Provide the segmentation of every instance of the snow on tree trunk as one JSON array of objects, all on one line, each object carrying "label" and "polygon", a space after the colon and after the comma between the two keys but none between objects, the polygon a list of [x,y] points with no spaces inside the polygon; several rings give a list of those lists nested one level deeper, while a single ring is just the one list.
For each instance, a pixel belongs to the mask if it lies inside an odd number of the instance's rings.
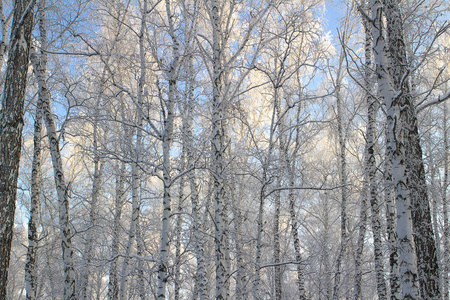
[{"label": "snow on tree trunk", "polygon": [[11,43],[8,58],[0,119],[0,229],[0,299],[6,299],[9,263],[13,233],[14,219],[20,155],[21,153],[22,131],[24,122],[24,100],[27,78],[31,32],[33,25],[34,0],[16,0],[14,3],[14,16],[11,35]]},{"label": "snow on tree trunk", "polygon": [[376,101],[371,94],[373,84],[372,80],[373,76],[371,71],[372,67],[371,56],[372,58],[371,47],[371,40],[370,25],[368,21],[364,19],[364,25],[366,41],[365,46],[365,79],[366,97],[368,108],[367,113],[368,119],[367,123],[366,142],[367,151],[366,154],[367,173],[369,182],[369,194],[368,194],[371,210],[371,217],[375,266],[376,279],[378,298],[382,300],[387,299],[387,289],[384,276],[383,247],[381,222],[380,219],[380,205],[377,194],[378,187],[376,177],[376,172],[377,168],[375,156],[375,138],[376,134],[375,130],[376,110]]},{"label": "snow on tree trunk", "polygon": [[395,99],[401,109],[399,113],[404,129],[405,158],[411,202],[411,209],[415,247],[417,258],[418,277],[420,284],[420,294],[423,299],[436,299],[441,298],[439,284],[439,271],[436,254],[436,247],[432,225],[430,205],[428,198],[426,181],[419,135],[417,118],[410,88],[408,63],[406,55],[406,49],[403,36],[403,22],[398,0],[384,0],[389,50],[390,67],[389,72],[391,76],[394,90],[398,94]]},{"label": "snow on tree trunk", "polygon": [[398,95],[394,93],[394,87],[388,71],[389,66],[387,62],[386,51],[386,47],[382,30],[382,6],[379,0],[375,0],[371,4],[372,17],[374,21],[372,28],[373,48],[377,70],[378,83],[380,92],[386,106],[387,122],[387,132],[389,144],[387,146],[387,152],[390,156],[385,159],[389,159],[392,167],[392,175],[397,211],[397,221],[396,232],[398,240],[397,246],[397,250],[399,257],[399,274],[401,293],[403,299],[419,299],[417,271],[412,227],[411,208],[411,200],[409,188],[409,179],[406,158],[406,146],[407,133],[406,126],[410,121],[405,111],[404,106],[408,104],[401,101],[404,97],[400,94]]}]

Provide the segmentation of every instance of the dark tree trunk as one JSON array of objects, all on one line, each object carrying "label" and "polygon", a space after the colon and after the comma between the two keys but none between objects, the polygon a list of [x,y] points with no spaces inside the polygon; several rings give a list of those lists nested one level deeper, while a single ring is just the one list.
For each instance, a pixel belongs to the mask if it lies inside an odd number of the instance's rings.
[{"label": "dark tree trunk", "polygon": [[2,102],[2,111],[0,117],[0,226],[0,299],[6,299],[7,284],[10,253],[13,234],[15,207],[17,186],[21,149],[24,109],[24,99],[26,87],[28,68],[31,32],[33,25],[33,14],[34,0],[16,0],[14,4],[14,18],[12,28],[10,49],[7,66],[5,84]]}]

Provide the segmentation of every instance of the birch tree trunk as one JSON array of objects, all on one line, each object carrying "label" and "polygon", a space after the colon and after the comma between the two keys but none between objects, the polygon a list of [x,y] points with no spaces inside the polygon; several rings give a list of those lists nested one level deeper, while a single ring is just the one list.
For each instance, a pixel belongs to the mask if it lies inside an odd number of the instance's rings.
[{"label": "birch tree trunk", "polygon": [[254,264],[255,272],[253,282],[253,299],[256,300],[261,298],[260,284],[261,278],[261,270],[262,248],[262,237],[264,229],[264,223],[263,221],[265,208],[264,210],[266,195],[266,189],[268,185],[272,182],[272,179],[268,173],[269,165],[273,157],[272,154],[274,147],[274,135],[276,130],[277,116],[277,108],[274,104],[273,109],[270,130],[269,141],[267,155],[262,162],[262,175],[261,182],[262,184],[259,193],[259,204],[257,218],[257,231],[255,255],[255,260]]},{"label": "birch tree trunk", "polygon": [[366,160],[369,183],[369,199],[371,210],[371,218],[373,238],[373,242],[377,288],[378,298],[382,300],[387,299],[387,289],[384,276],[383,246],[382,237],[380,215],[380,206],[377,195],[378,193],[376,175],[376,168],[377,170],[375,155],[375,138],[376,134],[375,130],[376,110],[376,101],[370,92],[373,86],[371,68],[372,70],[372,64],[371,59],[372,55],[371,50],[371,42],[370,23],[364,18],[364,25],[366,41],[365,46],[365,80],[366,96],[368,108],[367,114],[368,118],[366,138],[367,156]]},{"label": "birch tree trunk", "polygon": [[[195,282],[200,300],[209,300],[207,273],[204,250],[202,243],[202,223],[200,219],[200,214],[198,188],[196,180],[196,174],[195,169],[188,173],[188,178],[190,193],[192,220],[192,226],[194,242],[194,248],[197,264],[195,278]],[[188,54],[187,63],[186,61],[188,83],[187,88],[187,99],[185,117],[184,132],[187,161],[187,167],[191,168],[195,166],[195,155],[193,127],[194,115],[194,94],[195,84],[193,60],[192,54]]]},{"label": "birch tree trunk", "polygon": [[37,53],[32,54],[31,59],[35,72],[39,88],[39,97],[43,107],[44,118],[46,126],[49,143],[50,151],[54,173],[55,184],[57,192],[59,205],[59,223],[61,234],[65,281],[64,282],[64,300],[72,300],[76,299],[75,286],[76,286],[74,264],[73,260],[72,237],[69,213],[69,186],[65,183],[64,173],[57,134],[50,103],[50,94],[47,85],[46,77],[47,69],[47,40],[45,20],[45,16],[41,14],[39,25],[41,40],[41,52],[38,57]]},{"label": "birch tree trunk", "polygon": [[221,46],[222,32],[222,20],[220,10],[220,2],[217,0],[211,0],[211,10],[213,38],[212,43],[212,49],[213,53],[212,57],[213,69],[212,80],[213,88],[212,111],[212,156],[214,212],[215,234],[215,258],[216,280],[216,300],[226,300],[229,296],[229,292],[227,288],[227,281],[229,278],[229,263],[227,260],[227,226],[225,210],[226,195],[224,177],[225,170],[224,153],[226,145],[225,127],[226,125],[224,106],[225,106],[223,95],[223,55]]},{"label": "birch tree trunk", "polygon": [[348,223],[347,210],[347,174],[346,149],[346,142],[345,133],[343,127],[343,122],[341,86],[342,66],[344,58],[344,51],[342,51],[339,63],[339,67],[336,80],[336,96],[338,136],[339,144],[339,167],[341,191],[341,199],[340,208],[341,212],[340,216],[341,224],[340,228],[341,232],[340,246],[336,262],[336,266],[333,290],[333,300],[339,299],[342,273],[342,262],[345,256],[348,239],[348,231],[347,227]]},{"label": "birch tree trunk", "polygon": [[[4,61],[4,57],[7,53],[8,49],[8,41],[7,36],[9,24],[13,15],[12,12],[8,18],[5,17],[4,10],[4,5],[3,0],[0,0],[0,27],[2,35],[2,39],[0,41],[0,66],[3,70]],[[1,74],[0,81],[0,85],[4,84],[3,83],[3,74]]]},{"label": "birch tree trunk", "polygon": [[73,259],[72,238],[71,227],[69,219],[69,186],[65,183],[64,173],[58,140],[56,132],[56,128],[50,106],[50,95],[47,86],[46,77],[46,58],[42,59],[42,53],[40,60],[34,53],[31,58],[35,71],[39,87],[39,96],[42,102],[47,133],[54,172],[55,184],[57,192],[59,205],[59,223],[62,241],[62,253],[63,257],[65,281],[64,282],[64,300],[72,300],[76,299],[75,288],[75,273]]},{"label": "birch tree trunk", "polygon": [[27,300],[35,300],[37,297],[37,281],[36,272],[37,268],[36,264],[38,244],[37,228],[39,216],[40,190],[41,162],[42,119],[43,117],[42,104],[39,100],[36,107],[34,130],[34,148],[32,165],[31,184],[31,192],[30,215],[28,225],[28,239],[27,258],[25,266],[25,277]]},{"label": "birch tree trunk", "polygon": [[399,272],[397,244],[397,235],[395,230],[396,226],[396,210],[393,197],[394,192],[393,189],[392,168],[391,161],[387,158],[392,156],[389,146],[391,142],[390,137],[387,131],[387,126],[386,129],[386,148],[384,168],[384,185],[385,191],[384,195],[386,206],[387,238],[389,253],[389,263],[390,269],[389,273],[390,293],[390,300],[397,300],[401,299],[400,293]]},{"label": "birch tree trunk", "polygon": [[[353,294],[353,299],[358,300],[362,299],[362,275],[363,277],[362,268],[362,263],[364,246],[364,242],[367,229],[367,212],[368,206],[367,202],[368,188],[368,180],[367,175],[368,171],[367,164],[367,159],[366,157],[363,186],[361,194],[360,212],[359,221],[359,229],[358,233],[357,246],[355,256],[355,272]],[[367,157],[367,144],[365,151]]]},{"label": "birch tree trunk", "polygon": [[[300,236],[298,230],[299,225],[297,220],[297,216],[295,210],[295,194],[293,189],[290,189],[289,194],[289,209],[291,228],[291,232],[293,240],[295,255],[297,278],[296,282],[299,295],[299,300],[305,300],[307,299],[306,295],[304,277],[304,271],[300,245]],[[294,173],[292,169],[293,168],[289,168],[289,183],[290,187],[294,187]]]},{"label": "birch tree trunk", "polygon": [[125,171],[126,163],[121,162],[119,167],[115,169],[119,170],[117,175],[116,173],[116,182],[114,210],[113,230],[112,232],[113,236],[111,246],[111,258],[112,260],[109,274],[108,293],[107,295],[109,300],[119,300],[119,284],[118,273],[117,269],[119,249],[120,235],[120,227],[122,211],[124,193]]},{"label": "birch tree trunk", "polygon": [[13,233],[14,220],[19,164],[21,149],[24,109],[24,100],[27,78],[31,33],[33,25],[34,0],[16,0],[14,3],[14,16],[11,35],[11,42],[7,65],[5,83],[2,100],[2,110],[0,116],[0,218],[0,261],[0,299],[6,299],[9,263]]},{"label": "birch tree trunk", "polygon": [[[275,193],[274,206],[273,244],[273,261],[275,265],[274,270],[274,275],[275,299],[282,299],[282,266],[278,264],[281,262],[280,232],[280,224],[281,202],[281,192],[280,190]],[[278,144],[281,156],[281,163],[282,169],[288,169],[290,166],[284,134],[285,130],[283,114],[281,111],[281,100],[278,82],[274,89],[274,104],[277,114],[278,133],[279,145]],[[282,187],[282,177],[283,173],[280,168],[277,175],[277,187]]]},{"label": "birch tree trunk", "polygon": [[387,115],[387,132],[389,143],[387,146],[387,153],[391,156],[386,158],[390,160],[392,167],[393,186],[394,186],[397,211],[397,224],[396,231],[398,239],[397,247],[399,258],[399,274],[402,299],[419,299],[419,294],[416,261],[412,228],[411,207],[411,196],[408,188],[409,184],[409,177],[406,160],[406,145],[407,133],[405,127],[410,121],[403,107],[409,103],[404,103],[403,95],[397,96],[394,92],[394,86],[389,75],[386,53],[386,46],[382,30],[382,6],[379,0],[374,0],[371,4],[372,19],[374,20],[372,31],[373,42],[374,44],[373,49],[377,66],[378,85],[386,107]]},{"label": "birch tree trunk", "polygon": [[171,148],[174,123],[174,106],[176,99],[177,79],[179,59],[179,43],[175,34],[174,21],[174,17],[171,6],[170,1],[166,0],[165,3],[168,22],[169,32],[172,42],[172,58],[169,69],[167,73],[168,81],[168,98],[166,102],[166,113],[164,117],[164,130],[162,139],[163,161],[163,183],[164,187],[162,224],[161,235],[160,253],[158,273],[158,288],[157,295],[158,299],[165,299],[166,291],[166,287],[168,279],[168,261],[169,241],[171,202],[171,164],[170,160],[171,154]]},{"label": "birch tree trunk", "polygon": [[89,227],[87,233],[82,270],[80,278],[79,291],[79,299],[91,299],[92,295],[88,294],[88,288],[90,273],[90,265],[92,260],[95,237],[94,233],[97,221],[98,205],[98,201],[101,184],[101,178],[103,173],[104,163],[100,161],[98,145],[98,141],[99,135],[98,130],[98,120],[100,96],[99,95],[96,105],[96,114],[94,118],[93,131],[93,152],[94,172],[93,177],[91,199],[89,217]]},{"label": "birch tree trunk", "polygon": [[410,86],[408,63],[406,55],[406,49],[403,36],[403,22],[399,5],[398,0],[384,0],[389,52],[390,65],[389,72],[392,77],[392,81],[395,93],[401,93],[397,97],[400,109],[400,116],[404,118],[403,126],[405,127],[405,162],[408,169],[407,174],[409,177],[413,229],[415,238],[415,248],[417,256],[417,260],[418,276],[420,284],[420,294],[423,299],[436,299],[441,298],[439,284],[439,271],[436,254],[436,247],[431,219],[431,212],[428,197],[425,176],[425,172],[422,157],[416,112],[411,93]]},{"label": "birch tree trunk", "polygon": [[[186,183],[185,176],[179,179],[179,190],[178,197],[177,210],[175,230],[175,255],[174,278],[174,300],[180,300],[181,278],[181,251],[182,253],[181,244],[181,238],[183,233],[182,228],[183,219],[182,215],[183,211],[183,203],[186,196],[184,191]],[[183,147],[179,164],[180,170],[184,170],[187,168],[186,163],[187,156],[185,147],[186,145],[185,141],[183,141]],[[182,119],[186,119],[185,117]],[[185,130],[182,131],[185,132]]]},{"label": "birch tree trunk", "polygon": [[449,162],[448,157],[449,153],[448,134],[448,124],[447,126],[448,110],[447,103],[444,103],[444,114],[443,127],[444,135],[443,133],[444,145],[444,163],[443,161],[444,169],[444,174],[442,192],[442,204],[444,228],[443,236],[444,242],[444,250],[442,263],[443,269],[443,287],[442,292],[445,300],[449,300],[449,282],[450,260],[450,228],[448,210],[448,206],[447,191],[449,182],[448,179],[448,164]]},{"label": "birch tree trunk", "polygon": [[235,296],[237,300],[247,299],[248,297],[247,289],[245,287],[247,280],[245,269],[243,253],[242,234],[242,220],[243,216],[241,210],[241,203],[240,199],[242,199],[244,195],[244,188],[238,188],[237,182],[233,181],[232,186],[234,187],[232,190],[232,211],[234,219],[234,234],[236,256],[236,277]]},{"label": "birch tree trunk", "polygon": [[132,164],[131,177],[132,203],[132,207],[130,225],[127,246],[125,252],[125,256],[122,267],[122,279],[120,285],[120,299],[123,300],[127,299],[129,268],[131,251],[135,240],[136,240],[140,215],[140,199],[139,195],[140,181],[138,167],[139,169],[138,163],[140,159],[140,150],[142,147],[142,116],[139,108],[137,108],[137,128],[135,133],[136,139],[136,143],[134,151],[134,160]]}]

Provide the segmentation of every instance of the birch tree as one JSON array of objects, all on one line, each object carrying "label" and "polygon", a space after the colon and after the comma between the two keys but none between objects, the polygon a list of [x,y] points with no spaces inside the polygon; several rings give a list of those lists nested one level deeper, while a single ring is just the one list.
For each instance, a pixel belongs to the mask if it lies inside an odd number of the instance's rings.
[{"label": "birch tree", "polygon": [[[35,70],[35,74],[39,87],[39,96],[43,109],[45,123],[46,127],[53,167],[55,184],[58,197],[59,219],[59,223],[61,235],[61,241],[65,280],[64,283],[64,300],[76,299],[75,286],[75,275],[72,242],[72,233],[69,215],[69,187],[66,183],[57,133],[50,104],[50,92],[47,85],[47,38],[46,34],[45,21],[42,21],[40,29],[41,43],[41,49],[40,53],[33,53],[31,57],[31,61]],[[39,17],[44,19],[44,14]]]},{"label": "birch tree", "polygon": [[43,115],[41,103],[37,103],[36,108],[34,130],[34,138],[33,136],[34,147],[31,180],[31,191],[30,214],[28,225],[28,236],[27,259],[25,266],[25,279],[27,292],[27,300],[33,300],[37,298],[37,264],[38,236],[37,228],[39,217],[39,208],[41,193],[40,189],[41,169],[41,158],[42,122]]},{"label": "birch tree", "polygon": [[403,36],[403,22],[400,7],[397,1],[384,0],[386,20],[387,25],[386,28],[388,40],[390,65],[389,72],[392,77],[393,88],[396,93],[402,93],[399,97],[399,104],[404,110],[406,121],[403,125],[408,131],[407,135],[410,138],[405,137],[406,151],[405,156],[411,188],[411,197],[413,228],[415,235],[415,248],[417,256],[418,271],[421,296],[425,299],[436,299],[440,297],[439,280],[439,269],[437,263],[436,251],[429,204],[425,179],[425,172],[422,157],[416,112],[410,88],[410,83],[408,65],[405,42]]},{"label": "birch tree", "polygon": [[[412,227],[411,208],[411,196],[408,188],[409,184],[408,170],[406,165],[407,145],[407,138],[406,127],[411,121],[404,108],[400,109],[400,107],[411,105],[407,94],[403,95],[402,91],[399,91],[401,82],[393,83],[389,70],[390,66],[387,62],[386,50],[387,46],[384,39],[383,32],[382,16],[383,6],[379,1],[371,1],[371,8],[372,18],[374,21],[372,29],[373,44],[373,49],[377,66],[378,85],[386,107],[387,115],[387,131],[389,143],[387,147],[388,159],[390,160],[392,167],[393,184],[395,192],[395,197],[397,209],[397,224],[396,231],[398,239],[399,271],[401,292],[403,299],[419,299],[418,277]],[[401,53],[392,53],[392,55],[401,55]]]},{"label": "birch tree", "polygon": [[[2,110],[0,116],[0,209],[0,219],[2,220],[0,228],[0,298],[7,299],[6,291],[8,280],[8,272],[12,240],[15,211],[17,186],[22,140],[22,131],[24,123],[24,99],[26,86],[31,36],[33,26],[34,0],[26,0],[22,1],[16,0],[14,3],[14,12],[8,57],[5,82],[2,100]],[[2,30],[3,38],[5,42],[5,31]]]}]

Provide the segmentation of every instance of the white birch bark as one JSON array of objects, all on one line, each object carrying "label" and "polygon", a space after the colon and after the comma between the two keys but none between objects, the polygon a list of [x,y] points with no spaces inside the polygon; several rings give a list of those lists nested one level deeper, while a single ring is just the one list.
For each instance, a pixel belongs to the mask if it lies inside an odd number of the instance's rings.
[{"label": "white birch bark", "polygon": [[[198,188],[196,180],[196,174],[195,170],[191,170],[188,175],[190,194],[192,221],[192,229],[194,233],[194,249],[197,262],[195,280],[199,298],[201,300],[209,300],[207,273],[204,250],[202,242],[202,224],[200,220],[200,214]],[[187,156],[187,164],[188,168],[194,167],[195,161],[195,151],[193,142],[194,138],[193,131],[194,107],[194,93],[195,83],[193,61],[192,54],[188,54],[187,63],[186,61],[188,83],[187,86],[187,99],[184,129],[185,139],[185,144]]]},{"label": "white birch bark", "polygon": [[[140,239],[140,211],[141,207],[140,190],[140,182],[139,161],[141,160],[141,156],[143,133],[142,134],[143,116],[142,109],[144,93],[144,87],[146,83],[146,65],[144,49],[144,41],[146,28],[147,2],[148,1],[144,0],[141,18],[141,23],[139,35],[139,55],[140,61],[139,65],[140,71],[138,86],[137,101],[136,116],[137,126],[135,132],[136,141],[132,166],[131,182],[132,196],[132,213],[129,232],[128,241],[126,249],[126,255],[122,267],[122,278],[120,286],[120,299],[125,300],[127,296],[130,255],[132,250],[132,246],[135,240],[137,245],[137,255],[142,254],[143,251]],[[138,262],[138,285],[139,295],[141,299],[145,299],[145,291],[143,290],[145,285],[142,270],[141,262]]]},{"label": "white birch bark", "polygon": [[[295,255],[297,278],[296,282],[299,295],[299,300],[305,300],[307,299],[305,287],[304,271],[303,262],[301,251],[300,236],[298,230],[299,225],[297,220],[297,216],[295,208],[295,194],[293,188],[289,192],[289,212],[290,216],[291,232],[293,240]],[[291,167],[288,169],[289,173],[289,183],[290,187],[295,187],[294,176],[294,172]]]},{"label": "white birch bark", "polygon": [[391,161],[386,158],[391,157],[391,149],[387,147],[391,142],[386,126],[385,130],[386,134],[386,139],[385,143],[386,147],[384,170],[384,185],[385,191],[384,195],[386,206],[386,220],[387,240],[389,252],[389,266],[390,300],[396,300],[401,299],[400,293],[399,272],[397,245],[397,235],[395,230],[396,226],[396,210],[393,196],[394,196]]},{"label": "white birch bark", "polygon": [[25,266],[25,277],[27,300],[33,300],[37,299],[37,280],[36,273],[37,267],[36,263],[38,243],[37,228],[39,216],[40,191],[41,161],[42,118],[43,118],[42,104],[39,100],[36,106],[34,130],[34,148],[32,165],[31,184],[31,192],[30,215],[28,225],[28,239],[27,258]]},{"label": "white birch bark", "polygon": [[[176,223],[174,232],[175,234],[175,255],[174,278],[174,300],[180,300],[180,290],[182,285],[181,278],[181,243],[182,231],[183,215],[182,217],[183,210],[183,206],[184,200],[186,196],[184,191],[186,183],[185,176],[179,179],[179,187],[177,208]],[[183,147],[181,155],[180,162],[179,166],[181,170],[185,170],[187,166],[186,164],[187,156],[185,145],[185,141],[183,141]],[[183,135],[185,135],[185,128],[183,128]],[[183,119],[187,119],[184,116]]]},{"label": "white birch bark", "polygon": [[174,17],[171,5],[170,0],[166,0],[165,4],[168,21],[169,32],[172,42],[172,57],[167,75],[168,79],[168,98],[166,102],[166,114],[164,117],[164,129],[162,139],[163,163],[163,183],[164,187],[163,198],[163,210],[162,221],[159,265],[158,270],[158,284],[157,299],[165,299],[166,295],[166,287],[168,279],[168,267],[169,237],[170,225],[171,203],[171,164],[170,160],[171,154],[171,149],[174,121],[174,106],[176,99],[177,79],[179,60],[179,43],[175,34],[174,21]]},{"label": "white birch bark", "polygon": [[47,79],[46,75],[47,69],[47,42],[45,17],[43,13],[40,17],[39,27],[41,38],[41,50],[39,56],[33,52],[31,56],[31,61],[33,65],[39,88],[39,97],[42,102],[45,122],[47,131],[47,135],[49,142],[50,151],[54,173],[55,184],[57,192],[59,205],[59,223],[62,242],[61,241],[65,277],[64,286],[64,300],[71,300],[76,299],[75,288],[76,287],[72,243],[72,237],[69,213],[69,187],[66,183],[64,173],[57,134],[50,103],[50,93],[47,86]]},{"label": "white birch bark", "polygon": [[116,182],[114,210],[113,228],[112,231],[113,236],[111,246],[111,257],[112,261],[111,263],[109,275],[108,290],[107,296],[109,300],[119,300],[119,282],[117,266],[118,262],[120,235],[121,219],[123,202],[124,192],[125,173],[125,169],[126,165],[122,162],[119,167],[115,168],[120,171],[116,175]]},{"label": "white birch bark", "polygon": [[137,109],[138,121],[137,128],[135,132],[136,142],[134,152],[134,156],[133,160],[131,174],[132,206],[130,225],[128,236],[128,240],[125,252],[125,257],[122,266],[122,271],[121,275],[122,277],[120,285],[120,299],[124,300],[128,298],[127,295],[129,287],[128,285],[131,254],[133,245],[136,239],[136,235],[140,214],[139,184],[139,179],[138,164],[139,158],[140,160],[139,152],[141,148],[142,138],[142,121],[141,114],[139,108]]},{"label": "white birch bark", "polygon": [[24,100],[27,78],[31,33],[33,25],[34,0],[16,0],[14,3],[14,16],[11,35],[11,42],[7,65],[5,83],[2,99],[2,110],[0,114],[0,221],[0,299],[6,299],[9,263],[11,250],[15,212],[15,206],[17,195],[17,186],[22,137],[24,110]]},{"label": "white birch bark", "polygon": [[241,210],[241,203],[240,199],[244,198],[244,190],[242,187],[238,188],[238,183],[233,179],[232,186],[232,212],[234,219],[234,235],[235,245],[236,275],[235,296],[236,300],[248,299],[248,295],[246,287],[247,279],[244,262],[244,257],[242,237],[242,220],[243,216]]},{"label": "white birch bark", "polygon": [[[367,229],[367,212],[368,206],[367,202],[368,188],[368,180],[367,175],[368,171],[367,164],[367,160],[366,158],[365,166],[363,186],[361,194],[361,198],[359,219],[357,244],[355,256],[355,271],[353,293],[353,299],[358,300],[362,299],[362,279],[363,275],[362,264],[364,246],[364,242]],[[367,144],[365,151],[367,157]]]},{"label": "white birch bark", "polygon": [[449,183],[448,179],[449,175],[448,164],[449,162],[448,157],[449,153],[448,134],[448,127],[447,123],[448,113],[447,103],[444,103],[443,137],[444,143],[444,159],[443,163],[444,167],[444,175],[442,189],[442,198],[443,224],[444,228],[443,232],[444,248],[442,264],[443,268],[443,287],[442,291],[444,300],[449,300],[449,282],[450,260],[450,229],[448,209],[448,204],[447,191]]},{"label": "white birch bark", "polygon": [[376,0],[371,2],[371,11],[373,20],[372,35],[374,44],[373,48],[377,69],[378,85],[386,107],[387,115],[387,131],[389,143],[387,152],[391,156],[386,158],[391,161],[392,169],[393,187],[394,185],[397,213],[397,221],[396,232],[398,240],[397,249],[399,257],[399,275],[400,279],[401,295],[403,299],[419,299],[419,294],[416,261],[412,228],[411,207],[411,203],[410,192],[408,188],[409,180],[406,165],[406,154],[405,143],[406,145],[405,118],[404,111],[400,109],[398,97],[394,92],[392,82],[388,71],[388,66],[386,54],[386,46],[382,30],[382,6],[379,0]]},{"label": "white birch bark", "polygon": [[400,116],[403,120],[402,125],[404,127],[405,157],[411,201],[411,209],[413,229],[415,240],[415,248],[417,260],[418,278],[420,285],[420,296],[424,299],[439,299],[441,296],[439,284],[439,268],[436,255],[436,245],[432,226],[430,205],[426,186],[425,173],[418,129],[418,125],[414,102],[411,91],[409,68],[410,64],[407,60],[403,23],[399,2],[395,0],[384,0],[386,21],[386,30],[388,38],[390,67],[389,71],[400,110]]},{"label": "white birch bark", "polygon": [[347,173],[346,150],[346,142],[345,133],[343,128],[342,97],[341,93],[342,73],[342,66],[344,59],[344,52],[342,50],[336,79],[336,93],[337,119],[339,147],[339,167],[341,191],[340,216],[340,231],[341,229],[340,245],[337,258],[336,259],[336,265],[333,290],[333,300],[339,299],[342,273],[342,262],[345,256],[348,239],[348,232],[347,225],[348,227],[347,206]]},{"label": "white birch bark", "polygon": [[371,47],[372,40],[371,39],[370,25],[367,19],[363,18],[366,39],[365,48],[365,80],[366,98],[368,107],[367,114],[368,118],[366,136],[367,158],[367,174],[369,182],[369,194],[368,194],[371,210],[371,217],[373,241],[375,268],[378,298],[382,300],[387,299],[387,289],[384,276],[383,246],[382,237],[380,215],[380,205],[377,194],[378,194],[376,175],[375,142],[375,138],[376,134],[375,129],[375,123],[377,110],[376,107],[376,101],[371,94],[373,84],[372,77],[373,79],[371,56],[372,58]]},{"label": "white birch bark", "polygon": [[[275,265],[274,269],[274,282],[275,292],[274,294],[276,299],[282,299],[282,270],[279,264],[281,260],[280,235],[280,224],[281,202],[281,191],[277,191],[275,194],[274,207],[273,241],[273,261]],[[274,105],[277,112],[278,136],[279,143],[278,146],[281,154],[282,164],[281,163],[283,169],[289,169],[290,165],[287,151],[287,146],[285,140],[284,133],[286,129],[285,122],[283,117],[284,115],[281,111],[281,102],[282,96],[280,95],[279,82],[277,84],[274,88]],[[282,187],[282,177],[283,173],[282,170],[278,170],[277,187]]]},{"label": "white birch bark", "polygon": [[47,86],[46,77],[46,59],[42,60],[33,54],[31,58],[35,71],[39,86],[39,98],[41,96],[44,113],[44,118],[46,126],[53,166],[56,190],[57,190],[59,210],[59,224],[61,233],[62,245],[62,252],[63,258],[65,279],[64,284],[64,299],[69,300],[76,299],[75,290],[75,275],[73,259],[72,238],[71,228],[69,216],[69,186],[66,184],[58,140],[56,132],[56,128],[50,106],[50,95]]},{"label": "white birch bark", "polygon": [[[8,18],[5,17],[4,10],[4,5],[3,0],[1,0],[0,3],[0,25],[1,29],[2,37],[0,41],[0,70],[3,69],[4,60],[4,56],[7,54],[8,48],[8,39],[7,37],[9,24],[13,15],[12,12]],[[1,86],[4,82],[3,74],[1,74],[0,79]]]},{"label": "white birch bark", "polygon": [[220,9],[220,2],[217,0],[212,0],[211,3],[212,30],[213,34],[212,43],[212,49],[213,53],[212,57],[213,69],[212,80],[213,88],[212,111],[212,156],[214,212],[215,234],[215,259],[216,281],[216,294],[215,296],[217,300],[226,300],[229,296],[229,292],[227,288],[227,281],[229,278],[229,264],[226,253],[227,245],[227,227],[225,211],[225,205],[226,197],[224,171],[225,173],[224,156],[226,139],[225,134],[225,128],[226,124],[224,106],[223,75],[223,55],[221,46],[222,32],[222,21]]}]

